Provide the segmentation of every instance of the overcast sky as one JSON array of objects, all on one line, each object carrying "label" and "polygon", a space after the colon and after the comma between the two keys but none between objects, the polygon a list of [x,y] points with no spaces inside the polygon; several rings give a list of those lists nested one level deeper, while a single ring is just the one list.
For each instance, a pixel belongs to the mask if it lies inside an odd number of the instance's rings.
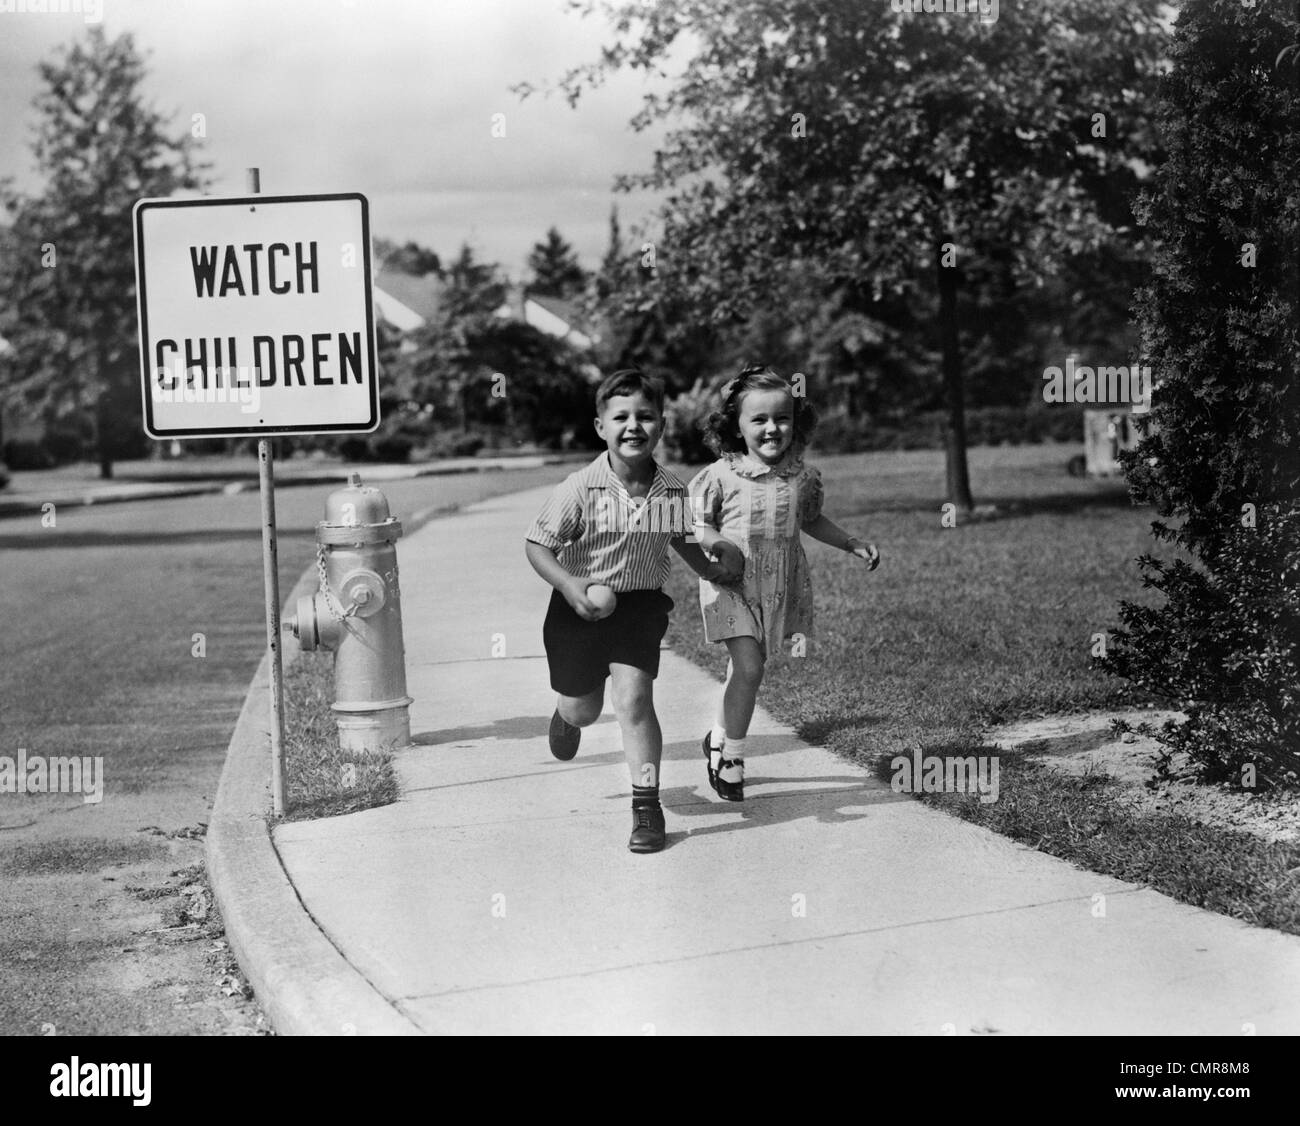
[{"label": "overcast sky", "polygon": [[[264,194],[359,191],[369,197],[374,235],[416,240],[448,259],[464,240],[518,277],[530,247],[554,224],[592,267],[605,252],[610,204],[617,199],[624,233],[647,214],[650,201],[612,194],[612,176],[649,167],[654,141],[626,127],[647,88],[640,75],[621,75],[571,109],[562,97],[518,99],[509,86],[557,78],[569,66],[593,59],[611,35],[601,19],[566,11],[565,0],[101,0],[47,0],[48,8],[83,7],[83,12],[23,12],[28,0],[0,0],[0,175],[13,174],[25,190],[37,186],[30,150],[31,102],[41,83],[35,66],[56,48],[86,34],[87,19],[102,7],[102,25],[110,37],[129,30],[149,57],[148,95],[179,131],[190,131],[193,114],[203,113],[215,195],[242,194],[246,166],[260,166]],[[505,113],[505,138],[492,137],[493,114]]]}]

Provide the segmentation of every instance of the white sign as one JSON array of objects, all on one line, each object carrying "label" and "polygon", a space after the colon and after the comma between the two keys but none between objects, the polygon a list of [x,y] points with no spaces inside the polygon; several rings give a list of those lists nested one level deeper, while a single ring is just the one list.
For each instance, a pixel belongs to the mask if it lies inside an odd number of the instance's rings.
[{"label": "white sign", "polygon": [[373,431],[379,423],[367,199],[358,193],[332,195],[140,200],[134,207],[136,269],[145,431],[155,438]]}]

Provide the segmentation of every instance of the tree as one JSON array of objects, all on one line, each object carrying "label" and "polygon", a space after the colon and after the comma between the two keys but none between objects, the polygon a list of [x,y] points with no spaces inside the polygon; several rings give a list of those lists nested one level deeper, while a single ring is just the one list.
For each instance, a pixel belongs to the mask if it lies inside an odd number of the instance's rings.
[{"label": "tree", "polygon": [[435,417],[452,417],[459,431],[468,432],[472,426],[485,426],[543,443],[558,444],[566,429],[578,430],[584,438],[592,413],[591,391],[579,357],[569,346],[514,317],[499,315],[508,293],[497,266],[479,261],[466,245],[444,271],[448,285],[441,298],[439,315],[409,335],[415,350],[391,357],[391,378],[400,399],[422,417],[431,406]]},{"label": "tree", "polygon": [[1188,754],[1205,779],[1259,787],[1300,783],[1300,214],[1294,205],[1300,176],[1300,21],[1293,5],[1242,6],[1234,0],[1188,0],[1180,14],[1158,117],[1169,155],[1138,211],[1159,244],[1153,278],[1138,302],[1139,323],[1154,382],[1153,404],[1141,443],[1124,459],[1133,494],[1155,505],[1160,519],[1151,526],[1157,541],[1180,549],[1173,559],[1140,558],[1143,584],[1165,595],[1161,605],[1121,604],[1122,629],[1115,631],[1104,666],[1141,687],[1185,706],[1187,721],[1165,729],[1165,743]]},{"label": "tree", "polygon": [[400,246],[390,240],[377,237],[374,241],[375,253],[384,267],[416,276],[422,276],[430,273],[441,276],[442,272],[441,260],[435,251],[410,241]]},{"label": "tree", "polygon": [[1159,0],[1056,0],[1002,7],[996,24],[984,26],[975,15],[892,12],[890,5],[849,0],[611,0],[598,6],[617,31],[598,61],[570,72],[559,83],[571,101],[624,66],[652,74],[666,68],[681,39],[691,42],[693,52],[667,92],[650,94],[632,124],[673,123],[649,170],[623,176],[618,187],[667,193],[656,250],[659,291],[676,290],[721,323],[746,319],[772,299],[774,283],[798,262],[816,267],[830,289],[844,292],[848,311],[872,317],[888,294],[917,303],[934,298],[948,420],[946,435],[948,498],[965,510],[972,506],[965,450],[959,295],[1007,262],[1021,284],[1045,279],[1064,259],[1126,233],[1107,201],[1132,193],[1142,158],[1153,162],[1157,149],[1143,109],[1153,93],[1163,36]]},{"label": "tree", "polygon": [[479,262],[469,244],[464,244],[446,271],[447,286],[440,299],[439,316],[412,334],[417,349],[408,366],[414,377],[414,388],[410,397],[418,402],[437,403],[440,398],[455,409],[460,429],[467,430],[470,421],[469,404],[474,387],[490,381],[493,372],[476,357],[473,342],[481,332],[496,320],[496,312],[507,299],[508,289],[495,264]]},{"label": "tree", "polygon": [[0,332],[13,346],[0,369],[0,394],[41,414],[48,423],[65,421],[92,429],[102,476],[110,478],[116,451],[130,448],[125,440],[142,434],[131,209],[138,199],[202,188],[202,167],[195,162],[193,136],[169,136],[165,118],[142,101],[145,62],[128,33],[110,41],[99,27],[91,27],[88,39],[65,48],[39,67],[45,87],[34,102],[38,117],[33,151],[45,184],[40,195],[22,196],[7,182],[0,186],[0,200],[12,217],[14,247],[0,268]]},{"label": "tree", "polygon": [[588,277],[571,245],[563,238],[554,226],[548,230],[545,240],[534,244],[527,263],[533,276],[527,287],[529,292],[563,298],[580,296],[586,288]]},{"label": "tree", "polygon": [[633,269],[624,246],[619,222],[617,205],[611,205],[609,224],[609,241],[598,272],[595,279],[595,296],[598,302],[604,302],[620,291],[627,285]]},{"label": "tree", "polygon": [[463,244],[457,256],[446,269],[445,278],[448,284],[440,300],[442,318],[452,321],[469,317],[494,314],[507,300],[508,286],[501,276],[497,264],[479,262],[469,244]]}]

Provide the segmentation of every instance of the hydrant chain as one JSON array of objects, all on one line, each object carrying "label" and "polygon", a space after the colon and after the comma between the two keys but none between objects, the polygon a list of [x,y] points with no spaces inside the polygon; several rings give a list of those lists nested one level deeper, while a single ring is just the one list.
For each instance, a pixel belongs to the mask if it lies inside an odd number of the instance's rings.
[{"label": "hydrant chain", "polygon": [[341,621],[355,615],[360,607],[356,602],[345,610],[338,601],[329,584],[326,561],[326,551],[324,545],[318,543],[317,550],[317,566],[321,591],[328,607]]}]

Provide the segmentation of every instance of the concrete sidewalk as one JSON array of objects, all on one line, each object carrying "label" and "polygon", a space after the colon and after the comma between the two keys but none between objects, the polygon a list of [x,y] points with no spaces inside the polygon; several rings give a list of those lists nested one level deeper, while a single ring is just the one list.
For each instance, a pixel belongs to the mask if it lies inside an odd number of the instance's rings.
[{"label": "concrete sidewalk", "polygon": [[[668,849],[648,857],[628,853],[630,783],[612,713],[584,731],[579,755],[569,764],[551,759],[545,735],[553,705],[540,636],[548,588],[526,565],[522,538],[547,489],[494,499],[433,523],[399,544],[414,745],[397,758],[403,798],[385,809],[277,828],[273,842],[292,886],[279,897],[290,924],[306,935],[268,974],[265,966],[245,965],[282,1030],[459,1033],[912,1033],[1223,1034],[1300,1032],[1300,940],[1176,903],[1160,894],[1085,871],[924,807],[797,736],[759,710],[752,729],[745,804],[722,804],[709,789],[699,745],[719,687],[713,677],[666,651],[655,693],[666,742],[661,794],[667,811]],[[237,952],[274,949],[269,918],[252,909],[227,920]],[[313,941],[322,952],[314,962],[294,962]]]}]

